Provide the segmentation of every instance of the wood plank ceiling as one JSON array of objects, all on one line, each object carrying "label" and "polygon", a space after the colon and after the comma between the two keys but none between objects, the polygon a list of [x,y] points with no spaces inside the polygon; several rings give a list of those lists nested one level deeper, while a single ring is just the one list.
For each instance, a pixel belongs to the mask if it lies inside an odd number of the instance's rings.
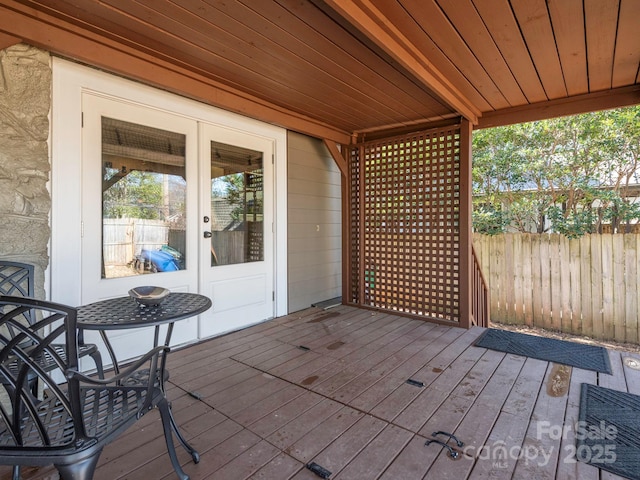
[{"label": "wood plank ceiling", "polygon": [[309,134],[345,143],[355,136],[411,127],[463,115],[479,127],[640,103],[640,0],[195,0],[0,0],[0,48],[22,40],[55,53],[222,107]]}]

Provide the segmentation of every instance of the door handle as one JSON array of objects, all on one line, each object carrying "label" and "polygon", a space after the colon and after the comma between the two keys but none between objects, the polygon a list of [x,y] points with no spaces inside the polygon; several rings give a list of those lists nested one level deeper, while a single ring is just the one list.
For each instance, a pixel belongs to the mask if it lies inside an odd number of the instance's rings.
[{"label": "door handle", "polygon": [[210,238],[212,237],[212,233],[210,231],[206,231],[203,234],[205,239],[206,238]]}]

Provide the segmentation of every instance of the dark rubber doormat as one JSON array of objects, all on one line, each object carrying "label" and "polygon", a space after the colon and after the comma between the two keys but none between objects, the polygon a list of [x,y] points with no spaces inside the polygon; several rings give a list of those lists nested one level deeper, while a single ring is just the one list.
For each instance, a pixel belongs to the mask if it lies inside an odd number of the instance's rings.
[{"label": "dark rubber doormat", "polygon": [[583,383],[581,387],[581,399],[578,423],[576,427],[576,455],[577,459],[584,462],[615,474],[632,479],[640,480],[640,396]]},{"label": "dark rubber doormat", "polygon": [[611,367],[607,350],[603,347],[582,344],[578,343],[497,329],[487,329],[478,339],[474,345],[480,347],[520,355],[594,371],[611,374]]}]

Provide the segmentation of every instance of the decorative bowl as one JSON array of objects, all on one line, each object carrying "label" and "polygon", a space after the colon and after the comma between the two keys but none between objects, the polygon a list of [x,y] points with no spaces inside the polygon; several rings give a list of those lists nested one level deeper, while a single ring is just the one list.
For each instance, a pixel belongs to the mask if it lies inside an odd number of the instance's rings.
[{"label": "decorative bowl", "polygon": [[162,287],[152,286],[141,286],[133,288],[128,292],[130,296],[136,300],[139,304],[147,306],[155,306],[160,305],[169,294],[171,292],[167,289]]}]

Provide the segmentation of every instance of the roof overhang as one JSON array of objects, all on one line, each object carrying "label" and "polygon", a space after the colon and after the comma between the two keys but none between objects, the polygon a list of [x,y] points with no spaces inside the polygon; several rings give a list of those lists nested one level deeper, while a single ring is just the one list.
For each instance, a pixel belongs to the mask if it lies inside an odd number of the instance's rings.
[{"label": "roof overhang", "polygon": [[637,26],[640,21],[640,2],[569,0],[557,3],[538,0],[398,0],[394,2],[383,0],[247,0],[216,3],[199,0],[136,2],[113,0],[0,0],[0,48],[23,41],[61,56],[247,116],[341,144],[391,131],[406,131],[465,117],[476,129],[640,103],[640,47],[637,41]]}]

